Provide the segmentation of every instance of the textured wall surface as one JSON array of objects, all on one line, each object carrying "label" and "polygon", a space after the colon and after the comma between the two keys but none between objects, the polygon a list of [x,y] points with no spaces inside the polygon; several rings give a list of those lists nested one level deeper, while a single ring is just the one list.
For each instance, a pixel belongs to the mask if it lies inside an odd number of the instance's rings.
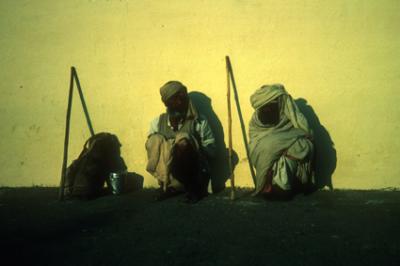
[{"label": "textured wall surface", "polygon": [[[253,91],[265,83],[282,82],[295,99],[304,98],[300,102],[314,125],[323,147],[320,157],[332,175],[333,186],[337,188],[371,188],[400,187],[400,169],[398,161],[400,142],[396,137],[399,125],[400,45],[400,1],[349,0],[335,1],[135,1],[120,0],[20,1],[2,0],[0,4],[0,123],[0,186],[58,185],[62,156],[70,67],[76,65],[95,130],[115,132],[123,143],[122,152],[130,170],[144,175],[146,185],[157,184],[145,170],[146,155],[144,147],[150,120],[164,110],[158,91],[159,87],[169,80],[180,80],[192,91],[200,91],[211,99],[212,110],[225,129],[227,128],[225,56],[230,54],[246,124],[252,113],[249,98]],[[70,145],[70,161],[78,155],[89,133],[75,90]],[[236,172],[237,185],[252,185],[236,113],[233,126],[234,148],[240,157]]]}]

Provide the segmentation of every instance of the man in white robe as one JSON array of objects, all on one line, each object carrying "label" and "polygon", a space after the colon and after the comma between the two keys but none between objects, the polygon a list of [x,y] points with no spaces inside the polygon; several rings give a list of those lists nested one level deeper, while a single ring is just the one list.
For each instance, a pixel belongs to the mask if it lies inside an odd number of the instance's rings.
[{"label": "man in white robe", "polygon": [[251,96],[251,103],[255,111],[251,119],[249,127],[249,142],[250,158],[256,170],[256,189],[254,195],[262,194],[267,195],[283,193],[291,194],[295,190],[309,186],[315,183],[314,173],[312,166],[314,149],[312,132],[305,117],[300,111],[291,97],[286,91],[283,85],[279,84],[264,85]]}]

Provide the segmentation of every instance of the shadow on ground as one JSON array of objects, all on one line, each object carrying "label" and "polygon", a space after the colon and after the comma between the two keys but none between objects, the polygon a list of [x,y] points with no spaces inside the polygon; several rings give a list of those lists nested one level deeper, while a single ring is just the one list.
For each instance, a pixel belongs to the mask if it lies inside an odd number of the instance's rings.
[{"label": "shadow on ground", "polygon": [[156,190],[148,189],[119,196],[109,196],[82,202],[57,202],[57,188],[1,188],[0,193],[0,225],[1,231],[0,246],[4,265],[231,265],[329,265],[399,265],[400,259],[399,225],[400,209],[400,191],[320,191],[308,196],[300,195],[290,202],[271,202],[247,196],[249,189],[239,189],[237,201],[229,201],[229,190],[209,196],[195,205],[182,204],[182,196],[159,202],[153,200]]}]

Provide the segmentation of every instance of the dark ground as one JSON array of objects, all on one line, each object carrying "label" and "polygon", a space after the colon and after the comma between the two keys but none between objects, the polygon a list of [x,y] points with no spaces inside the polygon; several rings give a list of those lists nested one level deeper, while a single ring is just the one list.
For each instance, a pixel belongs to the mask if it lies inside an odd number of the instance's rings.
[{"label": "dark ground", "polygon": [[1,252],[0,265],[249,265],[400,265],[400,191],[320,191],[308,196],[299,195],[294,200],[286,202],[272,202],[243,196],[248,190],[238,191],[243,197],[233,202],[228,199],[229,191],[210,196],[197,204],[191,205],[181,202],[181,196],[161,202],[154,202],[155,190],[145,190],[120,196],[109,196],[86,202],[68,202],[60,203],[56,201],[57,192],[55,188],[0,188],[0,225],[1,231],[0,248]]}]

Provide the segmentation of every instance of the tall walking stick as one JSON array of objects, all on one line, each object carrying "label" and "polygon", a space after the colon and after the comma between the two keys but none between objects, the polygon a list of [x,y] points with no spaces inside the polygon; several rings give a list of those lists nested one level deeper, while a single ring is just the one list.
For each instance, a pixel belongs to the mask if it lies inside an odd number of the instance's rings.
[{"label": "tall walking stick", "polygon": [[[239,101],[238,94],[235,81],[231,64],[229,57],[230,56],[226,56],[226,62],[228,73],[228,77],[230,77],[230,81],[232,82],[232,85],[234,93],[235,101],[237,109],[241,127],[247,157],[251,174],[254,184],[256,184],[256,179],[255,174],[250,157],[249,152],[248,142],[247,139],[245,127],[243,119]],[[229,85],[229,80],[228,83]]]},{"label": "tall walking stick", "polygon": [[[228,157],[230,179],[231,189],[231,194],[230,196],[231,200],[235,200],[235,186],[234,173],[232,163],[232,125],[231,104],[231,99],[230,76],[228,64],[226,64],[227,82],[227,98],[228,118],[228,148],[228,153],[229,159]],[[227,60],[229,60],[228,58],[227,56]]]},{"label": "tall walking stick", "polygon": [[71,72],[69,90],[68,102],[66,118],[65,136],[64,143],[63,162],[62,164],[61,177],[59,193],[59,199],[61,202],[64,198],[65,181],[66,177],[66,172],[68,156],[69,135],[70,129],[70,125],[71,113],[73,96],[74,80],[76,83],[77,87],[82,105],[85,114],[86,120],[92,137],[94,135],[94,131],[89,115],[82,91],[77,73],[75,67],[71,67]]}]

